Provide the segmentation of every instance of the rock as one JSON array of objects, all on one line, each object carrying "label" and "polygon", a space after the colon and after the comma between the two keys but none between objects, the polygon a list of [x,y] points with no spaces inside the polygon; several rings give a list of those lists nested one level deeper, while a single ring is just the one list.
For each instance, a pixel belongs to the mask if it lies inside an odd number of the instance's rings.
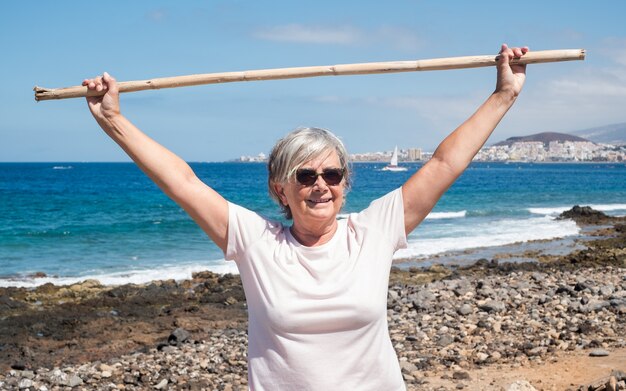
[{"label": "rock", "polygon": [[590,350],[589,356],[594,357],[601,357],[608,356],[609,354],[609,352],[603,349],[595,349],[591,351]]},{"label": "rock", "polygon": [[32,380],[35,378],[35,375],[33,371],[28,370],[25,370],[21,371],[21,376],[22,378],[26,378]]},{"label": "rock", "polygon": [[513,383],[512,383],[505,388],[505,391],[537,391],[528,381],[524,380],[518,380]]},{"label": "rock", "polygon": [[0,309],[3,309],[3,307],[7,309],[23,309],[27,307],[27,305],[19,301],[13,300],[13,299],[9,297],[4,295],[0,295]]},{"label": "rock", "polygon": [[168,343],[171,345],[179,345],[182,343],[186,342],[190,337],[190,333],[185,330],[181,328],[178,328],[172,332],[168,338]]},{"label": "rock", "polygon": [[605,390],[608,391],[615,391],[619,390],[617,383],[617,378],[616,380],[615,376],[611,376],[607,382],[605,386]]},{"label": "rock", "polygon": [[605,222],[610,218],[606,214],[600,211],[595,210],[588,206],[583,206],[575,205],[574,207],[567,211],[561,213],[556,219],[572,219],[578,223],[587,224],[599,224]]},{"label": "rock", "polygon": [[615,288],[612,284],[608,284],[600,287],[600,294],[603,296],[611,296],[613,293],[615,289]]},{"label": "rock", "polygon": [[418,368],[413,364],[407,361],[402,361],[401,363],[400,361],[400,366],[401,370],[405,373],[411,373],[417,371]]},{"label": "rock", "polygon": [[486,312],[501,312],[506,310],[506,306],[503,302],[495,300],[487,300],[485,303],[478,306],[480,309]]},{"label": "rock", "polygon": [[453,372],[452,378],[458,380],[471,380],[470,374],[468,372],[462,371],[457,371]]},{"label": "rock", "polygon": [[453,337],[449,335],[443,335],[438,339],[437,343],[439,346],[444,347],[449,345],[454,342],[454,337]]},{"label": "rock", "polygon": [[83,379],[76,375],[71,375],[69,378],[68,382],[68,386],[71,387],[75,387],[83,384]]},{"label": "rock", "polygon": [[500,352],[496,351],[495,351],[491,353],[488,359],[489,362],[495,362],[499,361],[502,357],[502,355]]},{"label": "rock", "polygon": [[229,305],[234,305],[238,303],[238,300],[235,298],[231,296],[230,296],[225,300],[224,304]]},{"label": "rock", "polygon": [[57,385],[63,386],[68,384],[68,375],[63,372],[59,369],[57,368],[52,371],[53,372],[49,375],[49,379],[52,384]]},{"label": "rock", "polygon": [[543,282],[545,279],[547,274],[538,272],[534,272],[532,273],[531,274],[531,278],[536,281],[539,282]]},{"label": "rock", "polygon": [[158,390],[166,389],[166,388],[168,384],[168,380],[166,379],[162,379],[154,388]]},{"label": "rock", "polygon": [[472,313],[473,311],[471,305],[470,305],[466,303],[460,306],[457,311],[460,315],[464,315],[464,316]]},{"label": "rock", "polygon": [[18,388],[21,390],[23,389],[27,389],[33,386],[33,381],[29,379],[21,379],[18,384]]},{"label": "rock", "polygon": [[610,304],[611,305],[609,301],[601,300],[592,300],[587,303],[587,304],[580,307],[579,311],[583,313],[593,312],[597,312],[600,311],[605,308],[610,307]]},{"label": "rock", "polygon": [[428,290],[422,289],[417,292],[413,301],[413,306],[417,309],[424,310],[428,310],[433,306],[433,302],[436,298],[434,294]]},{"label": "rock", "polygon": [[547,348],[545,347],[540,346],[538,347],[537,347],[527,350],[526,353],[529,357],[538,356],[542,355],[543,354],[547,351]]}]

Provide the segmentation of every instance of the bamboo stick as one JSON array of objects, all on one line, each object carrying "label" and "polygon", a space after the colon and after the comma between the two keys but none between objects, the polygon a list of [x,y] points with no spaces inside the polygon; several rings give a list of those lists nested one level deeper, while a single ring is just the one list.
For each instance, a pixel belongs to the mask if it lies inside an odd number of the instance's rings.
[{"label": "bamboo stick", "polygon": [[[419,60],[411,61],[377,62],[304,67],[270,69],[204,74],[159,78],[146,80],[119,82],[119,92],[132,92],[153,89],[171,88],[211,84],[246,81],[269,80],[326,76],[353,75],[418,71],[445,70],[494,66],[497,61],[497,55],[483,55]],[[550,50],[529,52],[519,59],[514,59],[511,64],[528,64],[580,60],[585,60],[585,49],[567,49],[565,50]],[[35,101],[104,95],[104,91],[90,91],[84,86],[51,89],[35,86]]]}]

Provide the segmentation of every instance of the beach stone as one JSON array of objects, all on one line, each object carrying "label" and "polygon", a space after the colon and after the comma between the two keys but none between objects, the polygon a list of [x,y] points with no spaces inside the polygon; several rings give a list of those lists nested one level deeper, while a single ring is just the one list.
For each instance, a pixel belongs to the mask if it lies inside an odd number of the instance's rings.
[{"label": "beach stone", "polygon": [[171,345],[179,345],[182,343],[187,341],[190,337],[190,333],[185,330],[181,328],[177,328],[172,332],[168,338],[168,343]]},{"label": "beach stone", "polygon": [[533,272],[531,273],[531,277],[534,281],[538,282],[542,282],[545,280],[546,276],[546,274],[545,273],[537,272]]},{"label": "beach stone", "polygon": [[505,388],[505,391],[537,391],[536,388],[531,385],[528,381],[524,380],[518,380],[513,383],[512,383]]},{"label": "beach stone", "polygon": [[68,375],[63,372],[60,369],[56,368],[51,373],[49,378],[51,383],[55,384],[56,385],[67,385],[68,381]]},{"label": "beach stone", "polygon": [[20,374],[21,377],[33,380],[35,377],[35,375],[33,371],[27,370],[22,370]]},{"label": "beach stone", "polygon": [[21,379],[18,383],[18,388],[21,389],[25,389],[29,388],[33,386],[33,381],[29,379]]},{"label": "beach stone", "polygon": [[468,294],[468,293],[473,291],[473,288],[471,284],[467,279],[464,278],[459,280],[458,281],[455,285],[457,285],[453,288],[453,292],[458,296],[463,297]]},{"label": "beach stone", "polygon": [[587,304],[583,306],[580,307],[580,312],[586,313],[591,312],[596,312],[600,311],[605,308],[610,307],[610,304],[611,305],[609,301],[599,300],[592,300]]},{"label": "beach stone", "polygon": [[441,335],[438,340],[437,343],[439,346],[444,347],[449,345],[453,343],[455,338],[449,335]]},{"label": "beach stone", "polygon": [[537,347],[527,350],[526,353],[529,357],[538,356],[540,356],[547,351],[547,348],[545,347],[540,346],[538,347]]},{"label": "beach stone", "polygon": [[407,361],[401,361],[400,363],[400,367],[403,372],[407,373],[411,373],[417,371],[418,368],[412,363],[411,363]]},{"label": "beach stone", "polygon": [[600,357],[609,356],[609,352],[603,349],[595,349],[591,351],[590,350],[589,356],[594,357]]},{"label": "beach stone", "polygon": [[418,291],[413,300],[412,303],[415,308],[423,310],[427,310],[433,307],[433,302],[436,298],[434,294],[430,290],[422,289]]},{"label": "beach stone", "polygon": [[499,361],[502,357],[502,355],[499,351],[495,351],[491,353],[488,359],[489,362],[495,362]]},{"label": "beach stone", "polygon": [[457,371],[453,372],[452,378],[458,380],[471,380],[471,377],[469,373],[464,371]]},{"label": "beach stone", "polygon": [[472,307],[472,306],[466,303],[459,307],[457,312],[461,315],[468,315],[472,313],[473,312]]},{"label": "beach stone", "polygon": [[158,390],[166,389],[166,388],[168,384],[168,380],[166,379],[162,379],[154,388]]},{"label": "beach stone", "polygon": [[614,286],[611,284],[606,284],[608,285],[601,286],[600,289],[600,294],[603,296],[611,296],[615,290]]},{"label": "beach stone", "polygon": [[73,375],[69,377],[68,384],[69,387],[75,387],[83,384],[83,379],[76,375]]},{"label": "beach stone", "polygon": [[506,310],[506,306],[503,302],[495,300],[488,300],[483,304],[479,305],[480,309],[486,312],[501,312]]},{"label": "beach stone", "polygon": [[617,380],[615,376],[611,376],[607,382],[605,386],[605,390],[608,391],[616,391],[620,388],[618,388]]}]

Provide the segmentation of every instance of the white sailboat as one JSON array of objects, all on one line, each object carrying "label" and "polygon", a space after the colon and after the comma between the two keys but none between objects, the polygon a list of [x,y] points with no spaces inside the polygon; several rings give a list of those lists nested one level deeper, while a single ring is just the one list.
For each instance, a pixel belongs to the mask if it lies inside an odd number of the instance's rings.
[{"label": "white sailboat", "polygon": [[405,167],[398,166],[398,149],[396,145],[389,165],[386,166],[381,170],[386,171],[399,172],[403,171],[407,171],[407,168]]}]

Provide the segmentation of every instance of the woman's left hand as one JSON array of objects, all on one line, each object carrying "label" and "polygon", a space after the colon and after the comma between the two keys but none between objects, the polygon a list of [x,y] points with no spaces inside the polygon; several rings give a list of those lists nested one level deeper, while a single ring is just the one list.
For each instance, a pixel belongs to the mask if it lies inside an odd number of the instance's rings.
[{"label": "woman's left hand", "polygon": [[519,58],[529,51],[528,47],[520,47],[510,48],[505,44],[502,45],[498,59],[497,68],[498,73],[495,93],[508,93],[515,97],[517,97],[521,91],[525,80],[526,65],[510,65],[510,61],[514,58]]}]

